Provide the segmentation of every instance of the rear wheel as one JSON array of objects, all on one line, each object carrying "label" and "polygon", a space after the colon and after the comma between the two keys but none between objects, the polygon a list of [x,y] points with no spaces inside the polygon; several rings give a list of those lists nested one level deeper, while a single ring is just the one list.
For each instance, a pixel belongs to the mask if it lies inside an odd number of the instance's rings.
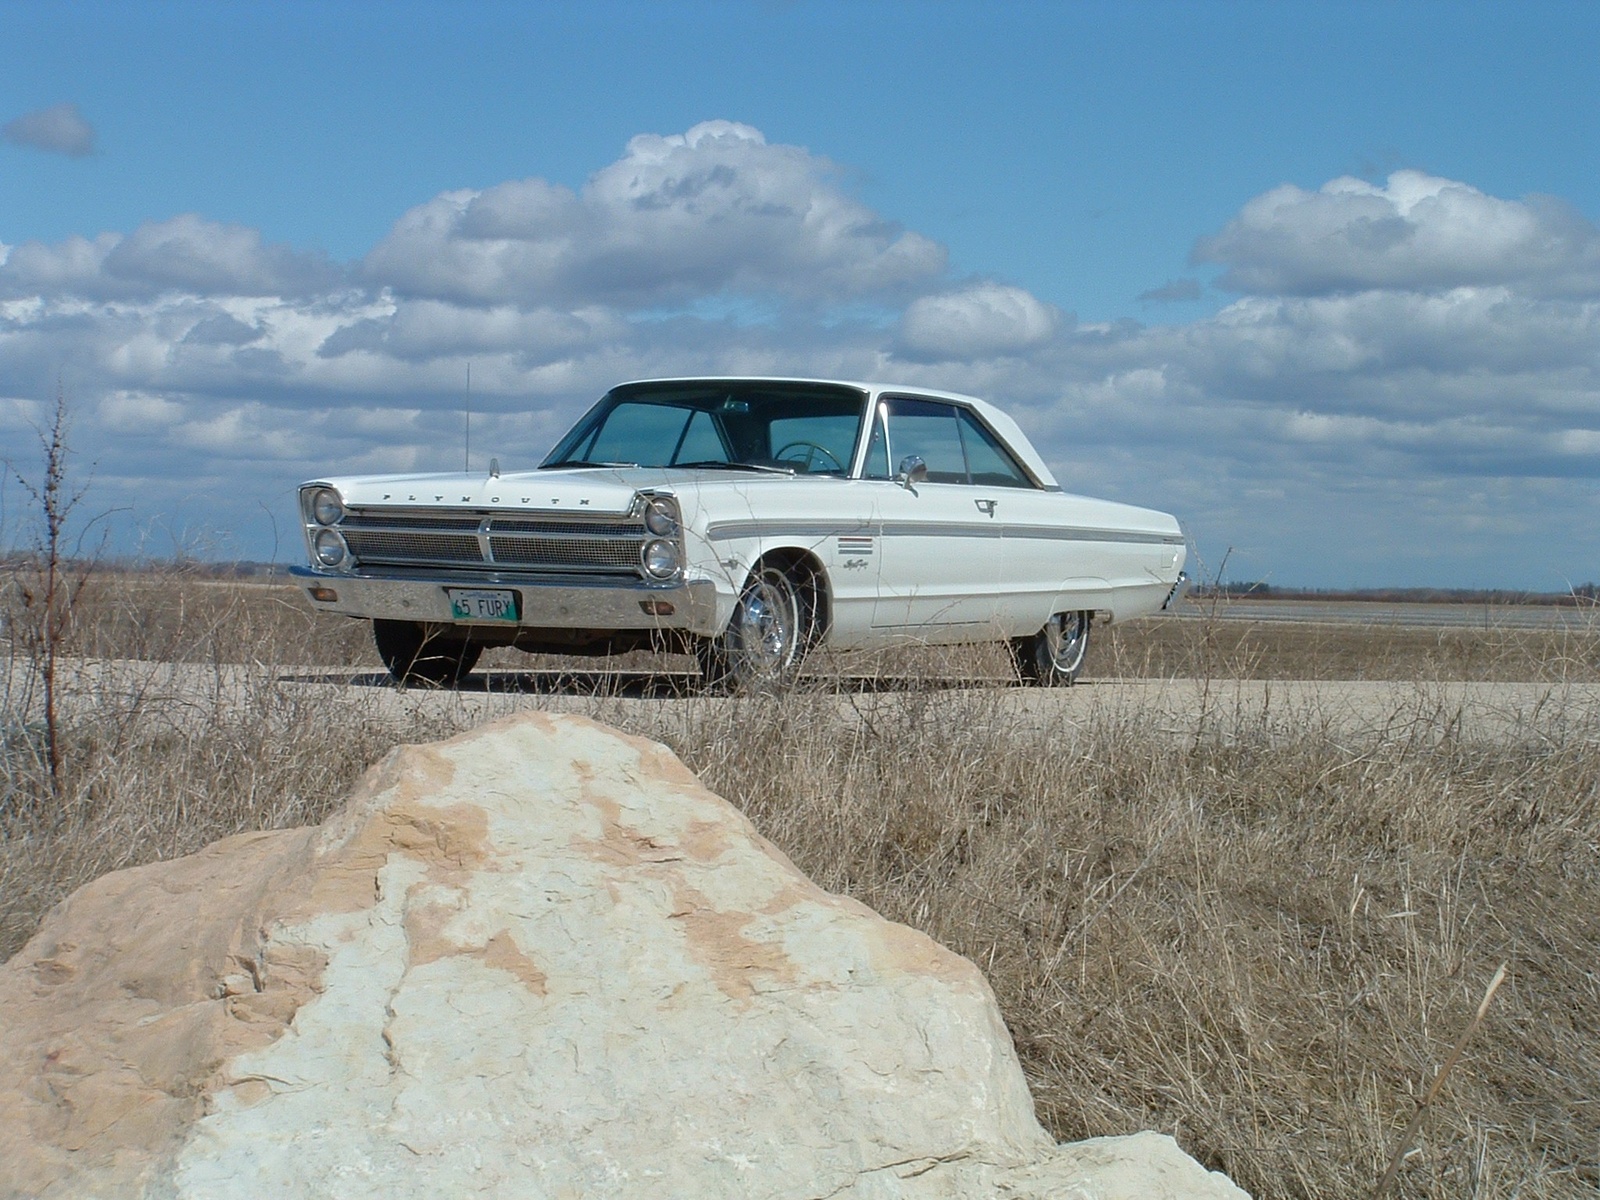
[{"label": "rear wheel", "polygon": [[414,622],[374,619],[373,624],[374,641],[380,658],[396,682],[406,685],[454,686],[470,675],[484,648],[464,638],[427,635],[424,625]]},{"label": "rear wheel", "polygon": [[1038,634],[1011,641],[1011,651],[1019,674],[1025,683],[1042,686],[1069,686],[1077,680],[1082,671],[1089,643],[1092,613],[1085,611],[1055,614]]},{"label": "rear wheel", "polygon": [[704,686],[716,690],[767,692],[782,691],[794,683],[815,626],[815,589],[802,572],[773,563],[760,564],[742,587],[730,624],[721,636],[701,640],[696,648]]}]

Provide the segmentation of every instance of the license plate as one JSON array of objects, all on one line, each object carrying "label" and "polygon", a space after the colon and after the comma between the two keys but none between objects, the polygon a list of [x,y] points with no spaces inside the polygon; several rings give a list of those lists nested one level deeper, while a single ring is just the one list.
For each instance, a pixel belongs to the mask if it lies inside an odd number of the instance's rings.
[{"label": "license plate", "polygon": [[465,589],[447,589],[453,619],[458,621],[479,622],[500,622],[515,623],[519,620],[516,593],[509,590]]}]

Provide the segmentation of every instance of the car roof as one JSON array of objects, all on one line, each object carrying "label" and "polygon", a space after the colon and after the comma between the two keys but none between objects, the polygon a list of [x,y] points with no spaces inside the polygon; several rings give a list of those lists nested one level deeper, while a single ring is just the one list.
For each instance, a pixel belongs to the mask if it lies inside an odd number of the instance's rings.
[{"label": "car roof", "polygon": [[1039,483],[1048,488],[1060,488],[1054,476],[1026,435],[1010,415],[984,399],[966,394],[923,386],[816,377],[741,375],[699,375],[693,376],[654,377],[631,380],[616,385],[617,388],[656,383],[756,383],[817,384],[847,387],[867,392],[872,396],[899,395],[950,402],[971,408],[1005,441]]}]

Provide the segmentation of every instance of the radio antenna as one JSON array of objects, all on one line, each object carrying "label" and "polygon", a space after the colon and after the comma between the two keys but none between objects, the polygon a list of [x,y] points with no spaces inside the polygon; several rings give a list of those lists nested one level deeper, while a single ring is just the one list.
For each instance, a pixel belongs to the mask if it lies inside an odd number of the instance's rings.
[{"label": "radio antenna", "polygon": [[471,367],[470,360],[466,366],[465,416],[464,435],[464,472],[470,471],[470,426],[471,410],[470,403]]}]

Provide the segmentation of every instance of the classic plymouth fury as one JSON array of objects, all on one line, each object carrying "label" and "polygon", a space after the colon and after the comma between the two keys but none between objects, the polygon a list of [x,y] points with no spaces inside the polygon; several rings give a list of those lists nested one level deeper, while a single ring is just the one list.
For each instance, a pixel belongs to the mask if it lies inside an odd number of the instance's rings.
[{"label": "classic plymouth fury", "polygon": [[371,619],[378,652],[397,681],[448,684],[465,678],[486,646],[587,656],[650,647],[695,652],[707,687],[762,688],[789,682],[815,646],[868,647],[909,639],[933,644],[1005,640],[1024,681],[1069,685],[1081,671],[1092,624],[1162,610],[1184,586],[1185,539],[1175,519],[1165,513],[1064,493],[1013,420],[981,399],[918,388],[796,379],[704,378],[633,382],[612,389],[586,414],[534,471],[331,477],[302,485],[299,499],[312,566],[295,569],[316,609]]}]

